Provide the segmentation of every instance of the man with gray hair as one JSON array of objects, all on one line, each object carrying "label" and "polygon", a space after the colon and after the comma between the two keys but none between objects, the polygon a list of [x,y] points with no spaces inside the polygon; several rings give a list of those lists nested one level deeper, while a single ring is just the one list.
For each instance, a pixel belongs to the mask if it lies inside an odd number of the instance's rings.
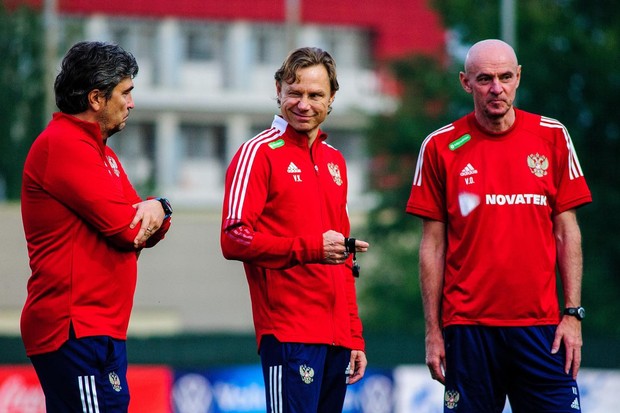
[{"label": "man with gray hair", "polygon": [[130,183],[117,156],[107,144],[109,138],[124,128],[134,103],[131,93],[138,66],[133,56],[117,45],[98,42],[79,42],[66,53],[55,83],[56,104],[60,110],[33,143],[24,166],[21,202],[23,223],[32,273],[28,281],[28,293],[21,317],[21,331],[26,350],[36,371],[44,393],[47,413],[92,412],[127,412],[129,401],[127,378],[127,357],[125,344],[137,277],[137,259],[142,249],[152,247],[162,239],[170,226],[171,206],[165,198],[141,199]]}]

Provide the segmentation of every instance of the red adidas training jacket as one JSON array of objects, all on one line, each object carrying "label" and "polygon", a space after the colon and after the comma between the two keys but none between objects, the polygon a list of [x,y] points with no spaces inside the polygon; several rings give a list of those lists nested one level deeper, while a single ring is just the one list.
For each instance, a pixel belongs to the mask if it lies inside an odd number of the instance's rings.
[{"label": "red adidas training jacket", "polygon": [[281,342],[295,342],[337,345],[356,350],[364,350],[361,322],[358,315],[354,280],[351,269],[351,261],[341,265],[327,265],[319,263],[323,256],[322,234],[331,229],[349,237],[350,225],[347,212],[347,178],[345,161],[341,153],[325,142],[326,136],[322,131],[310,149],[307,145],[308,138],[289,127],[283,118],[276,116],[271,128],[243,144],[233,158],[227,171],[222,223],[221,246],[225,258],[243,261],[251,296],[254,322],[258,345],[263,335],[272,334]]},{"label": "red adidas training jacket", "polygon": [[[24,166],[21,204],[23,222],[32,273],[28,281],[28,296],[22,312],[21,325],[22,338],[29,356],[55,351],[69,338],[69,325],[73,325],[77,337],[103,335],[125,340],[137,278],[137,257],[133,242],[140,227],[128,228],[136,213],[132,205],[141,201],[128,179],[118,159],[112,150],[104,144],[98,124],[83,121],[71,115],[56,113],[48,126],[33,143]],[[162,226],[146,243],[146,247],[153,246],[165,236],[171,222],[167,218]]]}]

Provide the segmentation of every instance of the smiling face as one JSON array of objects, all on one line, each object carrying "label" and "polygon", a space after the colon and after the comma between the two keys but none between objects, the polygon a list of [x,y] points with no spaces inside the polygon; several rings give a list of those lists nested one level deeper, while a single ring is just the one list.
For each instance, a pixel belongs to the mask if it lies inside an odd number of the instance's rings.
[{"label": "smiling face", "polygon": [[296,81],[290,84],[284,81],[276,83],[276,90],[280,102],[281,114],[291,127],[297,131],[308,135],[310,146],[316,137],[320,126],[327,116],[330,106],[336,93],[331,91],[329,78],[326,68],[321,64],[300,68],[296,73],[297,77]]},{"label": "smiling face", "polygon": [[98,97],[100,105],[100,109],[97,113],[97,122],[99,123],[104,140],[125,127],[130,111],[135,106],[131,92],[134,86],[132,78],[126,78],[119,83],[113,90],[109,99],[105,99],[105,97],[101,95]]},{"label": "smiling face", "polygon": [[518,64],[513,49],[505,43],[500,41],[484,41],[473,46],[468,54],[465,66],[465,72],[460,72],[460,79],[462,87],[473,96],[474,105],[476,118],[481,125],[492,131],[502,131],[508,129],[514,121],[514,112],[513,105],[520,80],[521,68]]}]

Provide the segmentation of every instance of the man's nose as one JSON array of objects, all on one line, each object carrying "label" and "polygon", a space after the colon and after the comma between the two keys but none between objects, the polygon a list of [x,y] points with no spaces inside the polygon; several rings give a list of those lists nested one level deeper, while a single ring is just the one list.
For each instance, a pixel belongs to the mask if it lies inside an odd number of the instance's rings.
[{"label": "man's nose", "polygon": [[491,89],[492,93],[496,94],[500,94],[503,90],[502,84],[498,78],[494,78],[492,81],[491,85]]},{"label": "man's nose", "polygon": [[300,96],[297,106],[301,109],[309,109],[310,105],[309,104],[309,100],[307,96],[302,96],[301,98]]}]

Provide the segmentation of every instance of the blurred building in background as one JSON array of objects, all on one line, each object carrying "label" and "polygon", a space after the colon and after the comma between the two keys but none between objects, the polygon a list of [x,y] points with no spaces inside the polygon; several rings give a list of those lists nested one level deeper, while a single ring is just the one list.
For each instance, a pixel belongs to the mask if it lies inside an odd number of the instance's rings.
[{"label": "blurred building in background", "polygon": [[[47,26],[49,83],[55,78],[61,57],[76,40],[115,41],[136,55],[140,68],[134,91],[136,106],[125,129],[110,140],[141,195],[166,194],[177,208],[174,219],[174,230],[167,235],[164,248],[154,253],[145,252],[140,259],[140,277],[129,334],[170,334],[192,331],[252,331],[249,296],[241,263],[223,259],[219,246],[220,216],[225,168],[239,145],[270,125],[277,108],[273,75],[291,49],[301,46],[319,46],[331,52],[337,61],[340,89],[324,128],[330,134],[329,142],[343,152],[348,160],[351,191],[350,207],[359,211],[352,215],[352,226],[358,225],[365,206],[366,158],[364,136],[369,116],[395,109],[397,95],[385,72],[389,60],[418,53],[444,56],[444,34],[437,17],[426,5],[426,0],[392,0],[384,2],[352,0],[183,0],[142,0],[97,2],[86,0],[5,0],[13,7],[26,3],[45,11]],[[19,315],[25,299],[25,287],[29,269],[18,207],[0,204],[4,238],[0,237],[0,260],[4,283],[0,293],[0,334],[19,334]]]},{"label": "blurred building in background", "polygon": [[116,42],[135,55],[141,69],[135,81],[134,99],[136,107],[125,130],[109,142],[119,154],[132,181],[142,194],[163,193],[170,197],[176,206],[220,206],[223,193],[224,172],[229,160],[241,143],[270,126],[274,114],[278,113],[273,76],[290,49],[302,46],[318,46],[330,52],[337,62],[340,87],[331,114],[324,126],[330,137],[330,143],[342,151],[348,159],[350,182],[350,206],[354,208],[364,205],[366,159],[362,132],[369,115],[392,111],[395,106],[395,95],[389,91],[389,80],[385,75],[385,65],[391,59],[417,53],[441,55],[444,49],[444,33],[437,16],[423,0],[393,0],[382,2],[351,0],[181,0],[173,2],[164,0],[138,1],[39,0],[31,3],[55,14],[58,25],[58,59],[77,40],[100,40]]}]

